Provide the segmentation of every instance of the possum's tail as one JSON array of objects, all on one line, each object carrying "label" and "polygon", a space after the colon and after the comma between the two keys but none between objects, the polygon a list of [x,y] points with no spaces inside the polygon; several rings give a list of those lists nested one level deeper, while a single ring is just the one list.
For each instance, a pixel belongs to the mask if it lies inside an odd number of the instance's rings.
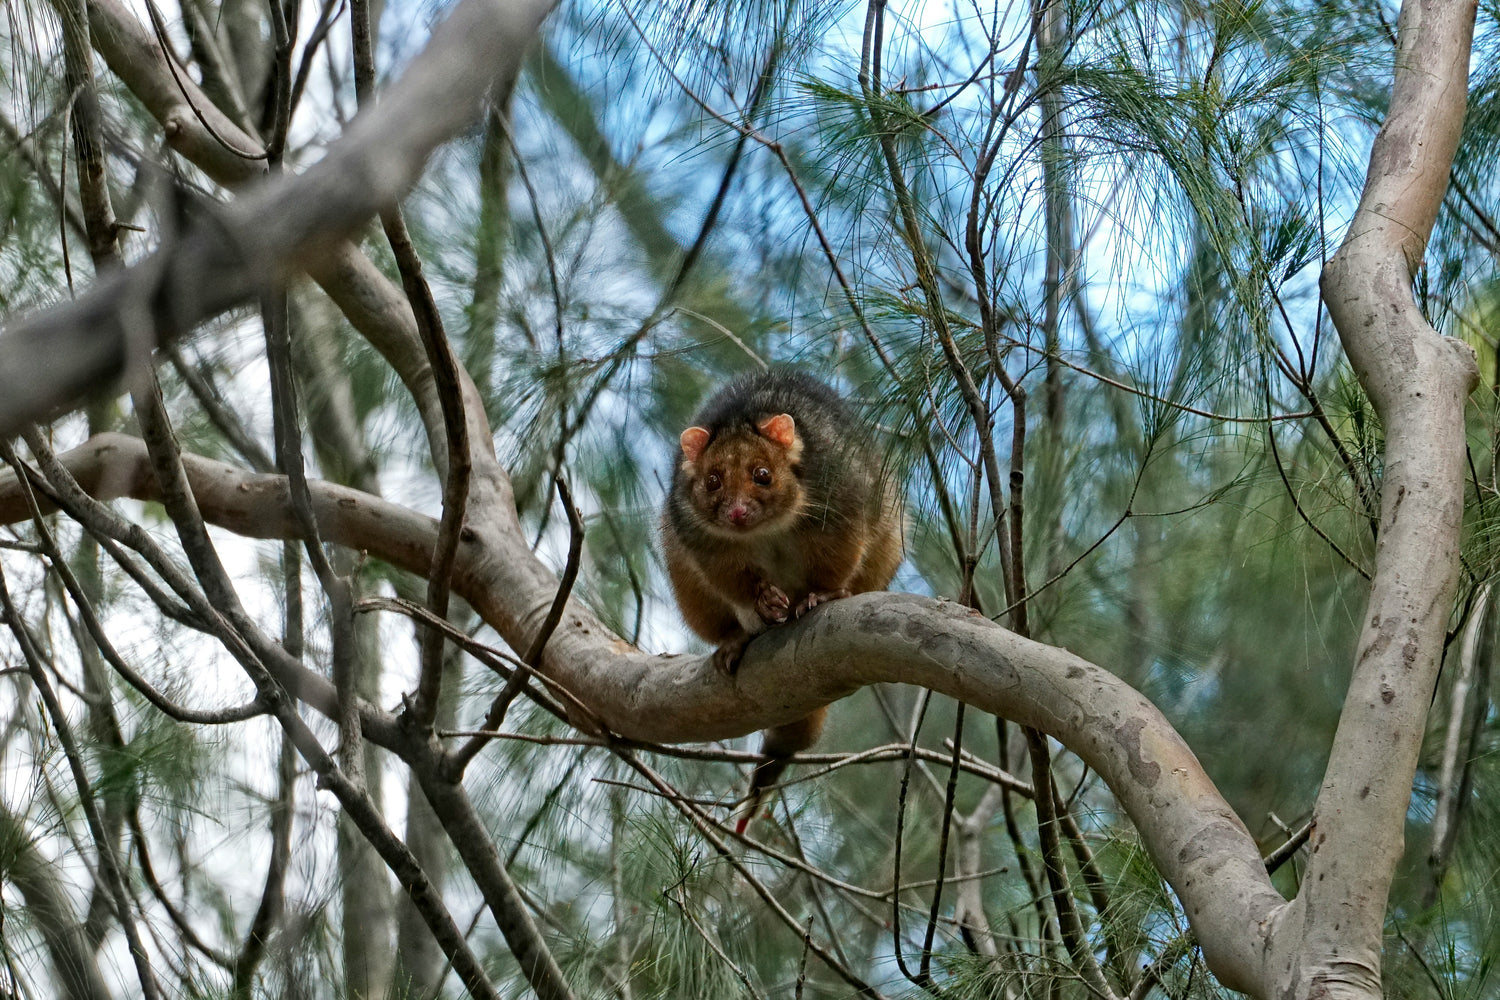
[{"label": "possum's tail", "polygon": [[812,746],[820,736],[827,714],[825,706],[798,721],[763,731],[760,753],[766,758],[754,767],[748,790],[736,808],[735,834],[742,834],[758,811],[766,791],[776,784],[789,765],[791,755]]}]

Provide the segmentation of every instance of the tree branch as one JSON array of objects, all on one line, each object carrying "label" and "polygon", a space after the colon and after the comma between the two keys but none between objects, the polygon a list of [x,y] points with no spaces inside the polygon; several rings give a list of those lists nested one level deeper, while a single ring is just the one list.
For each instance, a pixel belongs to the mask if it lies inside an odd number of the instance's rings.
[{"label": "tree branch", "polygon": [[1380,416],[1386,432],[1379,532],[1370,597],[1356,651],[1354,670],[1316,808],[1304,889],[1276,923],[1266,960],[1277,989],[1337,997],[1379,997],[1383,917],[1393,874],[1402,852],[1411,787],[1457,579],[1465,465],[1464,400],[1478,380],[1473,351],[1461,342],[1441,337],[1426,323],[1410,292],[1447,185],[1464,115],[1476,3],[1406,0],[1401,9],[1391,107],[1372,148],[1365,189],[1345,241],[1324,268],[1321,290],[1352,366]]},{"label": "tree branch", "polygon": [[359,116],[325,157],[304,173],[265,184],[223,209],[217,218],[198,222],[152,257],[95,286],[89,294],[15,324],[0,338],[0,436],[14,433],[23,423],[55,413],[121,374],[127,354],[126,313],[137,310],[149,319],[154,340],[172,340],[199,322],[243,301],[273,275],[287,275],[325,256],[338,239],[353,232],[382,207],[392,202],[418,177],[430,152],[476,118],[481,99],[493,82],[519,71],[523,50],[550,8],[549,0],[528,0],[513,5],[489,0],[467,0],[433,31],[431,41],[377,108]]},{"label": "tree branch", "polygon": [[[874,682],[921,685],[1052,735],[1073,750],[1108,783],[1138,828],[1157,866],[1182,899],[1217,974],[1232,988],[1256,983],[1261,961],[1258,935],[1247,933],[1285,904],[1266,875],[1254,842],[1179,735],[1145,698],[1107,671],[1060,649],[1025,639],[960,606],[906,594],[867,594],[836,602],[753,642],[736,677],[726,677],[702,657],[648,656],[616,637],[585,607],[571,600],[542,657],[542,671],[583,705],[573,723],[657,743],[722,739],[789,722]],[[529,648],[551,607],[558,581],[527,547],[513,509],[493,506],[460,546],[453,587],[514,648]],[[320,533],[329,541],[358,548],[411,572],[425,574],[436,535],[434,520],[353,490],[313,481],[309,486]],[[289,537],[296,529],[281,478],[252,475],[204,458],[183,456],[184,471],[205,519],[252,537]],[[141,443],[122,435],[103,435],[61,458],[81,481],[119,495],[155,499]],[[15,483],[0,477],[0,520],[16,519]]]}]

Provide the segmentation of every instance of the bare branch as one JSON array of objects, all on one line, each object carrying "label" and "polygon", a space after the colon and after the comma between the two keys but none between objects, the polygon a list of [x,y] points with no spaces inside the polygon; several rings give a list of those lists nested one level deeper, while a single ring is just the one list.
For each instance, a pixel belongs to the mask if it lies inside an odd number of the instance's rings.
[{"label": "bare branch", "polygon": [[[173,719],[196,724],[215,725],[237,722],[265,714],[266,710],[258,698],[241,705],[222,709],[196,709],[178,704],[159,691],[135,670],[117,651],[103,627],[95,611],[43,520],[34,496],[28,496],[36,528],[41,539],[41,547],[78,610],[80,620],[106,662],[132,687],[157,709]],[[0,444],[0,454],[15,470],[21,467],[8,446]],[[29,493],[29,482],[21,487]]]},{"label": "bare branch", "polygon": [[326,157],[303,174],[266,184],[226,208],[220,218],[199,223],[156,255],[100,284],[84,297],[12,325],[0,339],[0,435],[12,434],[21,424],[59,411],[120,374],[126,357],[127,312],[148,316],[155,339],[172,340],[202,320],[246,299],[264,281],[306,266],[400,195],[415,180],[433,149],[477,117],[480,101],[493,81],[518,72],[524,47],[551,6],[546,0],[512,4],[480,0],[467,0],[434,30],[430,43],[378,106],[358,118]]},{"label": "bare branch", "polygon": [[[1457,581],[1465,467],[1464,400],[1478,380],[1473,351],[1460,341],[1442,338],[1427,324],[1410,292],[1447,185],[1464,117],[1476,3],[1408,0],[1402,5],[1393,89],[1387,118],[1372,147],[1365,189],[1345,241],[1323,270],[1322,293],[1351,364],[1380,416],[1386,433],[1379,531],[1371,590],[1353,673],[1315,812],[1310,856],[1303,890],[1275,928],[1267,961],[1280,991],[1293,989],[1336,997],[1380,996],[1380,952],[1387,896],[1402,849],[1411,786]],[[1312,916],[1337,910],[1338,920]]]},{"label": "bare branch", "polygon": [[275,799],[270,803],[271,851],[261,896],[244,943],[233,963],[233,996],[238,1000],[249,1000],[254,976],[274,927],[281,919],[285,901],[285,881],[291,853],[291,838],[296,772],[296,752],[290,740],[283,732],[277,772],[278,789]]}]

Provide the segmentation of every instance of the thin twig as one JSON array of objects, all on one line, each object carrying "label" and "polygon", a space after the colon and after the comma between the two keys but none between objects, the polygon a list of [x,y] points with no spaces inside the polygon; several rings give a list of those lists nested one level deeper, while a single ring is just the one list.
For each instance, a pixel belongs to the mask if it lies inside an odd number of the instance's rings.
[{"label": "thin twig", "polygon": [[159,691],[135,670],[117,651],[67,561],[63,556],[46,524],[32,488],[31,471],[18,459],[8,445],[0,444],[0,456],[15,470],[26,497],[41,548],[78,610],[81,622],[103,657],[117,673],[152,705],[169,717],[181,722],[203,725],[217,725],[243,721],[266,713],[268,709],[258,697],[244,704],[223,709],[194,709],[177,703]]},{"label": "thin twig", "polygon": [[224,149],[235,156],[248,161],[266,160],[269,154],[265,149],[258,152],[241,150],[220,134],[210,123],[197,104],[183,81],[177,56],[171,45],[162,15],[153,0],[145,0],[148,16],[164,62],[167,66],[184,102],[210,137]]},{"label": "thin twig", "polygon": [[[154,374],[148,369],[145,386],[134,392],[137,413],[164,505],[207,597],[220,609],[233,628],[224,635],[225,645],[241,664],[304,759],[318,773],[320,786],[333,791],[344,811],[398,879],[471,994],[498,999],[498,993],[454,923],[439,894],[408,847],[391,832],[366,792],[350,779],[316,739],[271,665],[300,668],[300,664],[282,662],[269,654],[287,655],[248,618],[210,539],[190,487]],[[410,764],[419,752],[408,746],[405,757]],[[565,992],[547,994],[548,998],[571,996]]]},{"label": "thin twig", "polygon": [[128,811],[128,820],[140,865],[140,875],[152,896],[163,909],[183,940],[187,945],[205,956],[216,965],[226,969],[231,966],[231,956],[222,950],[211,946],[204,941],[182,910],[169,898],[156,873],[150,857],[148,841],[140,819],[138,803],[133,803]]},{"label": "thin twig", "polygon": [[[653,770],[636,759],[633,754],[626,751],[619,754],[620,758],[661,792],[684,814],[720,857],[727,861],[781,921],[801,936],[802,932],[800,923],[780,902],[745,863],[728,846],[715,830],[715,825],[697,808],[677,797],[670,785]],[[883,995],[817,943],[808,941],[807,947],[832,971],[862,995],[875,1000],[883,1000]]]},{"label": "thin twig", "polygon": [[[572,494],[560,475],[554,481],[567,515],[570,527],[570,543],[567,561],[549,610],[523,660],[529,671],[516,670],[493,700],[485,718],[482,730],[495,731],[502,724],[509,707],[530,673],[538,670],[546,645],[560,622],[579,570],[585,533],[581,518],[573,502]],[[468,765],[489,741],[488,735],[474,735],[464,746],[449,755],[447,769],[451,780],[458,780]]]},{"label": "thin twig", "polygon": [[761,1000],[761,995],[754,987],[748,976],[740,966],[732,960],[713,937],[709,935],[683,901],[669,889],[662,892],[662,897],[676,905],[683,916],[717,957],[731,970],[740,981],[748,996],[754,1000]]},{"label": "thin twig", "polygon": [[1045,733],[1025,727],[1025,734],[1032,759],[1033,785],[1038,791],[1033,800],[1038,815],[1038,832],[1043,862],[1058,923],[1060,937],[1069,956],[1092,991],[1105,998],[1115,997],[1101,970],[1085,937],[1085,930],[1077,910],[1060,852],[1059,823],[1055,808],[1056,799],[1052,786],[1050,751]]},{"label": "thin twig", "polygon": [[925,982],[931,981],[931,962],[946,873],[946,865],[956,790],[962,754],[962,736],[966,705],[960,701],[956,706],[952,755],[948,782],[946,787],[937,860],[935,868],[937,874],[932,896],[931,908],[924,938],[918,976]]},{"label": "thin twig", "polygon": [[243,944],[233,964],[232,995],[239,1000],[250,1000],[255,973],[264,954],[270,937],[284,910],[285,880],[290,858],[296,771],[296,752],[288,736],[283,732],[277,772],[278,788],[275,799],[270,803],[271,851],[260,900]]},{"label": "thin twig", "polygon": [[[443,504],[437,539],[428,573],[427,605],[437,619],[447,617],[452,575],[468,502],[472,467],[466,397],[457,362],[445,332],[441,317],[398,204],[391,204],[379,214],[402,280],[402,287],[411,306],[439,401],[446,438],[444,461],[437,463],[444,473]],[[420,730],[431,730],[436,715],[442,676],[443,635],[438,629],[425,629],[420,644],[420,670],[416,695],[404,716]],[[351,12],[354,70],[357,98],[362,108],[373,104],[375,75],[368,0],[351,0]]]}]

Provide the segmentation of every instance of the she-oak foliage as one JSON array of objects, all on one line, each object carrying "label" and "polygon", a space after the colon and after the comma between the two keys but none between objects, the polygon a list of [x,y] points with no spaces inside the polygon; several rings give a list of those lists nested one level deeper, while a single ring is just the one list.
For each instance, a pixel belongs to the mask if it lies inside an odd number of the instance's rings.
[{"label": "she-oak foliage", "polygon": [[[0,423],[6,436],[0,543],[0,995],[45,996],[1043,997],[1492,996],[1497,948],[1495,720],[1497,361],[1496,9],[1437,1],[1374,5],[1031,1],[1030,5],[773,2],[354,4],[189,0],[139,9],[111,0],[23,0],[7,9],[0,110]],[[654,534],[675,440],[709,388],[769,360],[796,363],[833,382],[882,429],[885,472],[904,486],[908,555],[892,590],[950,601],[862,596],[754,644],[734,681],[679,653],[705,653],[675,617]],[[724,827],[754,745],[730,739],[801,713],[836,696],[828,734],[743,842]],[[1363,896],[1340,927],[1323,884]]]}]

